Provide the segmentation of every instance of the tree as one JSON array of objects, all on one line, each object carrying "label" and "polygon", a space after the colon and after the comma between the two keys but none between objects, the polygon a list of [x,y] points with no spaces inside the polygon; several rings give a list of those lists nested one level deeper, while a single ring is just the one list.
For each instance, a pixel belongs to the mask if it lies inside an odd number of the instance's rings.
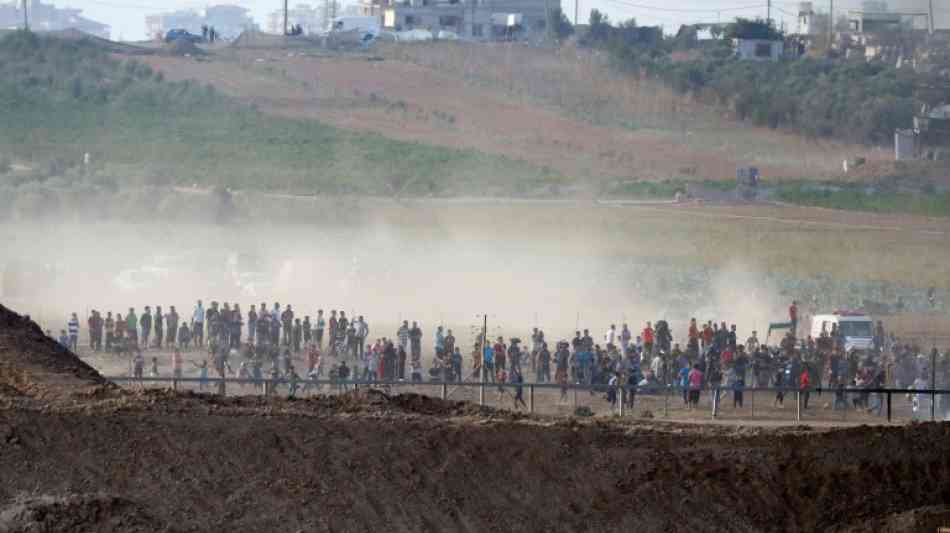
[{"label": "tree", "polygon": [[612,27],[611,27],[608,16],[596,9],[592,9],[589,18],[589,29],[587,35],[587,41],[592,44],[603,44],[607,42],[611,34]]},{"label": "tree", "polygon": [[559,41],[568,37],[574,33],[574,27],[559,6],[548,11],[547,16],[547,25],[550,30],[550,37]]}]

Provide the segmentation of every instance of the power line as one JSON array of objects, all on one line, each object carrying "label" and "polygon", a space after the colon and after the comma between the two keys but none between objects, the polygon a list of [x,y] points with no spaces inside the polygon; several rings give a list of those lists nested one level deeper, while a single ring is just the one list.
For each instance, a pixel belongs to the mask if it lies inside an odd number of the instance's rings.
[{"label": "power line", "polygon": [[633,3],[622,0],[614,0],[614,3],[622,4],[628,7],[664,12],[681,13],[710,13],[759,9],[767,6],[767,4],[761,4],[742,6],[737,6],[709,9],[695,9],[669,8],[645,5]]}]

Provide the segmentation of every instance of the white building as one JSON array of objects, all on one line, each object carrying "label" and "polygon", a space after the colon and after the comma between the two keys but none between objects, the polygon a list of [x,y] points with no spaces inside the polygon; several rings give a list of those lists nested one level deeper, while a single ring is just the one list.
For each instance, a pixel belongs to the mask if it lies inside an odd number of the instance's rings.
[{"label": "white building", "polygon": [[780,40],[752,39],[733,39],[733,45],[735,53],[737,57],[744,60],[765,61],[778,61],[782,58],[784,51],[784,42]]}]

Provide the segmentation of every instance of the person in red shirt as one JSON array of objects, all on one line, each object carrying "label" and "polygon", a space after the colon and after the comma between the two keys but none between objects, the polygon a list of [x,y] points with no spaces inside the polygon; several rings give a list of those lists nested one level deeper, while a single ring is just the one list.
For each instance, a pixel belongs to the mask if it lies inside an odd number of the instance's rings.
[{"label": "person in red shirt", "polygon": [[702,347],[704,351],[709,348],[712,342],[714,336],[714,332],[711,326],[711,323],[708,322],[704,327],[702,334],[703,347]]},{"label": "person in red shirt", "polygon": [[803,410],[808,408],[809,393],[810,383],[810,377],[809,372],[807,366],[803,367],[800,378],[800,390],[802,406]]},{"label": "person in red shirt", "polygon": [[647,322],[646,328],[642,331],[642,339],[644,347],[644,354],[652,355],[653,348],[655,340],[654,331],[651,322]]}]

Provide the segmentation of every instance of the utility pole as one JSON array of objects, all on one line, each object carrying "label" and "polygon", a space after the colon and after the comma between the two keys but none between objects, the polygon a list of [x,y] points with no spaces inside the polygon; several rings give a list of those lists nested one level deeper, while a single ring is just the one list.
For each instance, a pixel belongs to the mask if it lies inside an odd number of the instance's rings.
[{"label": "utility pole", "polygon": [[767,15],[766,20],[767,24],[771,24],[771,12],[772,0],[768,0],[767,3]]},{"label": "utility pole", "polygon": [[575,29],[578,25],[579,5],[579,0],[575,0],[575,4],[574,23]]},{"label": "utility pole", "polygon": [[828,52],[830,53],[833,47],[834,31],[835,22],[834,15],[834,0],[829,0],[830,4],[829,11],[829,18],[828,41]]},{"label": "utility pole", "polygon": [[283,32],[285,36],[288,35],[288,0],[284,0],[284,7],[283,12],[284,10],[283,21]]},{"label": "utility pole", "polygon": [[928,19],[929,35],[933,35],[935,29],[934,18],[934,13],[933,0],[929,0],[929,12]]},{"label": "utility pole", "polygon": [[23,0],[24,22],[24,30],[28,32],[30,28],[29,29],[28,8],[28,4],[29,0]]}]

